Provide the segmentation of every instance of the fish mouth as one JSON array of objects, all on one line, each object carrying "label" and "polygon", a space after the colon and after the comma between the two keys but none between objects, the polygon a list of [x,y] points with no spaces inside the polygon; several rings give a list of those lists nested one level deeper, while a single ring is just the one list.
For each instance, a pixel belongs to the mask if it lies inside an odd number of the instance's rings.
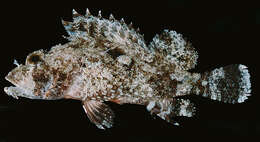
[{"label": "fish mouth", "polygon": [[17,86],[17,84],[11,77],[11,73],[7,73],[9,74],[5,76],[5,79],[9,82],[16,86]]},{"label": "fish mouth", "polygon": [[20,87],[16,86],[11,86],[9,87],[4,87],[4,90],[7,95],[11,96],[16,99],[18,99],[18,97],[23,97],[31,99],[42,99],[42,97],[40,96],[35,96],[34,93],[28,90],[26,90]]},{"label": "fish mouth", "polygon": [[16,94],[20,94],[22,90],[18,87],[17,88],[18,84],[16,82],[11,79],[11,77],[10,72],[6,77],[5,75],[5,79],[12,84],[16,86],[4,87],[4,91],[7,95],[11,96],[16,99],[18,99],[18,95]]},{"label": "fish mouth", "polygon": [[23,97],[33,99],[41,99],[41,96],[38,96],[34,95],[34,93],[30,90],[24,88],[20,86],[19,86],[18,82],[12,79],[10,74],[8,74],[5,78],[5,79],[15,86],[4,87],[4,90],[7,95],[11,96],[16,99],[20,99],[17,97]]},{"label": "fish mouth", "polygon": [[11,96],[16,99],[18,99],[18,96],[21,96],[17,94],[21,94],[22,90],[18,87],[12,86],[9,87],[4,87],[4,90],[7,95]]}]

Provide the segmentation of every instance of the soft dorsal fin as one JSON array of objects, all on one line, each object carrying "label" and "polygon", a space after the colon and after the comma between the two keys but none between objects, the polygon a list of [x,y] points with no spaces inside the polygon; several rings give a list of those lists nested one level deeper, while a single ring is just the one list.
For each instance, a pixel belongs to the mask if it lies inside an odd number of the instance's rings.
[{"label": "soft dorsal fin", "polygon": [[170,63],[175,64],[178,69],[183,70],[189,70],[195,67],[197,62],[198,55],[191,43],[186,41],[182,36],[183,35],[179,34],[175,31],[164,30],[160,35],[157,34],[153,39],[149,46],[150,48],[155,49],[159,52],[162,53],[166,53],[166,55],[164,58],[170,62]]},{"label": "soft dorsal fin", "polygon": [[113,123],[114,114],[110,107],[102,102],[92,100],[88,100],[83,102],[83,107],[87,115],[91,122],[95,124],[97,127],[101,129],[110,128],[112,127]]}]

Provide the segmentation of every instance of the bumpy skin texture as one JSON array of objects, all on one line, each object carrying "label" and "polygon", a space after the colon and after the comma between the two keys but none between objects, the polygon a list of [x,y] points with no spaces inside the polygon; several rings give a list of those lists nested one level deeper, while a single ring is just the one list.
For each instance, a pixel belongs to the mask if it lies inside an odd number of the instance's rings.
[{"label": "bumpy skin texture", "polygon": [[[134,30],[131,25],[126,25],[123,19],[120,21],[115,20],[112,15],[107,19],[102,18],[101,11],[97,17],[91,15],[87,9],[85,17],[79,14],[73,9],[73,22],[63,21],[62,22],[69,35],[69,42],[63,45],[59,45],[52,47],[50,51],[39,50],[28,55],[25,65],[19,65],[6,76],[6,79],[15,85],[15,87],[6,87],[4,92],[18,99],[19,96],[34,99],[39,99],[54,100],[63,98],[81,100],[85,111],[92,122],[96,124],[98,128],[110,128],[113,124],[114,113],[103,101],[111,101],[120,104],[127,103],[145,105],[147,106],[147,110],[171,123],[178,124],[172,118],[176,116],[184,116],[191,117],[195,111],[194,105],[187,99],[177,99],[174,97],[194,94],[201,95],[212,99],[230,103],[243,102],[250,93],[250,83],[248,71],[244,65],[233,65],[202,74],[188,72],[188,70],[194,68],[198,57],[197,53],[190,43],[184,40],[182,36],[174,31],[164,30],[160,35],[156,35],[148,46],[146,46],[143,36]],[[237,72],[235,73],[232,78],[232,72]]]}]

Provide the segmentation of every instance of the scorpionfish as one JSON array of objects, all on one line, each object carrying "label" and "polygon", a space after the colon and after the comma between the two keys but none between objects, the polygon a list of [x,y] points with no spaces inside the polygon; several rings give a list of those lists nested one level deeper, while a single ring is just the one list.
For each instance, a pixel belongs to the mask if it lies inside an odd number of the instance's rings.
[{"label": "scorpionfish", "polygon": [[35,51],[27,56],[24,64],[18,64],[15,59],[16,67],[4,78],[15,86],[5,87],[4,90],[7,94],[15,98],[22,97],[33,99],[53,100],[62,99],[72,99],[82,101],[84,110],[91,122],[101,129],[111,128],[113,126],[114,112],[105,102],[108,101],[120,104],[133,104],[144,105],[149,112],[173,124],[178,125],[174,118],[180,116],[192,117],[195,113],[195,105],[188,99],[178,96],[195,95],[226,103],[242,103],[250,96],[251,90],[250,76],[246,65],[236,64],[230,65],[201,73],[192,73],[188,71],[194,68],[197,63],[198,55],[191,43],[185,40],[182,35],[175,31],[165,30],[155,36],[147,46],[142,35],[137,30],[133,28],[132,23],[127,25],[122,18],[120,21],[115,19],[112,14],[107,19],[102,17],[100,11],[97,16],[92,16],[87,8],[85,15],[82,15],[73,10],[73,22],[61,20],[64,27],[68,34],[67,38],[68,42],[62,45],[60,44],[53,47],[48,51],[42,50]]}]

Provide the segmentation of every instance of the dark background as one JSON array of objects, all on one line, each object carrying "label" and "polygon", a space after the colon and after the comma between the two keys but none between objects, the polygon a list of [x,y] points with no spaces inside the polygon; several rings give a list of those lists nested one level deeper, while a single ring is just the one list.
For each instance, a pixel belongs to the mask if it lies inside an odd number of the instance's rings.
[{"label": "dark background", "polygon": [[[72,100],[49,101],[31,100],[23,98],[16,100],[6,95],[3,90],[3,87],[12,85],[4,80],[4,76],[14,67],[13,62],[14,58],[20,63],[24,63],[26,56],[33,51],[41,49],[49,49],[56,44],[68,42],[61,37],[66,34],[65,30],[62,26],[60,19],[71,20],[71,8],[54,7],[49,4],[45,6],[20,6],[19,8],[11,6],[7,6],[1,10],[1,74],[0,117],[0,142],[27,141],[125,141],[129,142],[168,141],[206,141],[219,140],[223,141],[230,140],[246,140],[251,139],[260,134],[259,107],[259,97],[257,93],[256,77],[259,57],[257,50],[259,47],[259,37],[260,9],[250,7],[247,3],[206,2],[198,2],[186,0],[180,1],[169,1],[151,2],[141,5],[137,2],[129,1],[121,2],[119,7],[125,8],[89,8],[92,15],[97,15],[98,11],[102,10],[103,17],[108,17],[111,12],[116,19],[124,18],[127,23],[133,22],[135,28],[140,27],[141,33],[145,35],[146,42],[149,43],[155,34],[160,32],[164,29],[171,29],[183,34],[188,40],[192,42],[199,54],[198,64],[192,72],[200,72],[231,64],[239,63],[248,66],[251,75],[252,85],[252,95],[245,103],[232,105],[210,100],[195,96],[190,97],[192,101],[196,104],[197,110],[196,116],[192,118],[180,117],[175,119],[181,124],[178,128],[158,118],[154,119],[146,110],[144,106],[130,105],[120,105],[108,103],[115,112],[116,115],[114,127],[105,131],[97,129],[88,119],[83,110],[80,102]],[[116,5],[97,1],[98,7],[116,7]],[[80,13],[85,15],[85,8],[75,8]],[[88,7],[92,7],[87,3],[80,6]]]}]

